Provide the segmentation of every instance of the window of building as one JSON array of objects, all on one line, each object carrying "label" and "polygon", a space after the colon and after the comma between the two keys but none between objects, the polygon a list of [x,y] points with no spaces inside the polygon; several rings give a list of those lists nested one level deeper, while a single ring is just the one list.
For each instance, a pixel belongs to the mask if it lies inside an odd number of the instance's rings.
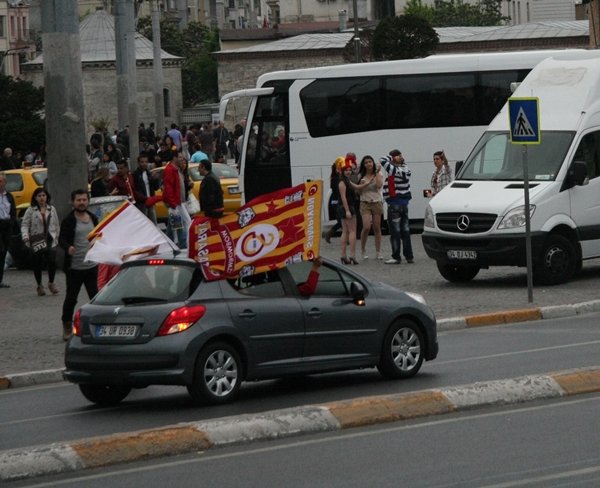
[{"label": "window of building", "polygon": [[164,115],[166,117],[170,117],[171,115],[171,108],[170,93],[169,89],[164,88],[166,89],[163,89],[163,95]]},{"label": "window of building", "polygon": [[5,25],[6,21],[6,16],[0,16],[0,38],[5,37],[6,37]]}]

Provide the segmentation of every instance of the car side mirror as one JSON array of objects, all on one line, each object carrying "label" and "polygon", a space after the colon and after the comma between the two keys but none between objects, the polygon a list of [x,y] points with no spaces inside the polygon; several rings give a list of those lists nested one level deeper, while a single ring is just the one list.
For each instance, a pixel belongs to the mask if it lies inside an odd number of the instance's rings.
[{"label": "car side mirror", "polygon": [[455,175],[459,172],[461,168],[464,163],[464,161],[462,160],[458,161],[457,161],[455,165]]},{"label": "car side mirror", "polygon": [[578,160],[574,160],[569,168],[567,173],[566,184],[566,189],[576,186],[580,186],[586,184],[587,174],[587,166],[585,161]]},{"label": "car side mirror", "polygon": [[353,301],[356,305],[361,306],[365,306],[365,297],[366,291],[364,287],[358,282],[352,282],[350,286],[350,290]]}]

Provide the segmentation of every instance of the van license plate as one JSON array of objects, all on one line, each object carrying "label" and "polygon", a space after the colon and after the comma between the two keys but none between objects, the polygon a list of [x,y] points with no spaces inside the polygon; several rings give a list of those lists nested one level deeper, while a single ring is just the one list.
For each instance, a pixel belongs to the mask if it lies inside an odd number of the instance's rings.
[{"label": "van license plate", "polygon": [[133,325],[103,325],[96,327],[96,337],[135,337],[138,327]]},{"label": "van license plate", "polygon": [[448,258],[452,259],[467,260],[473,260],[477,259],[477,252],[475,251],[457,250],[448,250],[447,253]]}]

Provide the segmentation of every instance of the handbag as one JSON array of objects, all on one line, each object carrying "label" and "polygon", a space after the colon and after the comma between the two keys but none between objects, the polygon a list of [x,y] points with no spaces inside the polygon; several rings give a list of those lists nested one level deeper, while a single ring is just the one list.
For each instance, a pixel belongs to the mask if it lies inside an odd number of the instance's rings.
[{"label": "handbag", "polygon": [[390,175],[388,175],[387,179],[388,185],[388,189],[389,197],[392,198],[396,197],[397,194],[395,184],[394,174]]},{"label": "handbag", "polygon": [[48,247],[47,235],[43,233],[35,234],[30,237],[30,245],[33,253],[37,253],[43,251],[45,251]]},{"label": "handbag", "polygon": [[189,215],[194,215],[200,212],[200,205],[198,200],[192,192],[190,192],[188,196],[187,200],[184,204],[185,207]]}]

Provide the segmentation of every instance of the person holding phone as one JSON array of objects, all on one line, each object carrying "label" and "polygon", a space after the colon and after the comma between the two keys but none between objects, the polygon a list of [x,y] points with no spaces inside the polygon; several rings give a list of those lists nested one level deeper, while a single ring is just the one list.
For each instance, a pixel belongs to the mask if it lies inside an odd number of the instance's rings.
[{"label": "person holding phone", "polygon": [[443,150],[441,151],[436,151],[433,155],[433,160],[435,168],[431,180],[431,189],[427,196],[432,197],[438,193],[453,180],[452,170],[449,165],[447,159]]}]

